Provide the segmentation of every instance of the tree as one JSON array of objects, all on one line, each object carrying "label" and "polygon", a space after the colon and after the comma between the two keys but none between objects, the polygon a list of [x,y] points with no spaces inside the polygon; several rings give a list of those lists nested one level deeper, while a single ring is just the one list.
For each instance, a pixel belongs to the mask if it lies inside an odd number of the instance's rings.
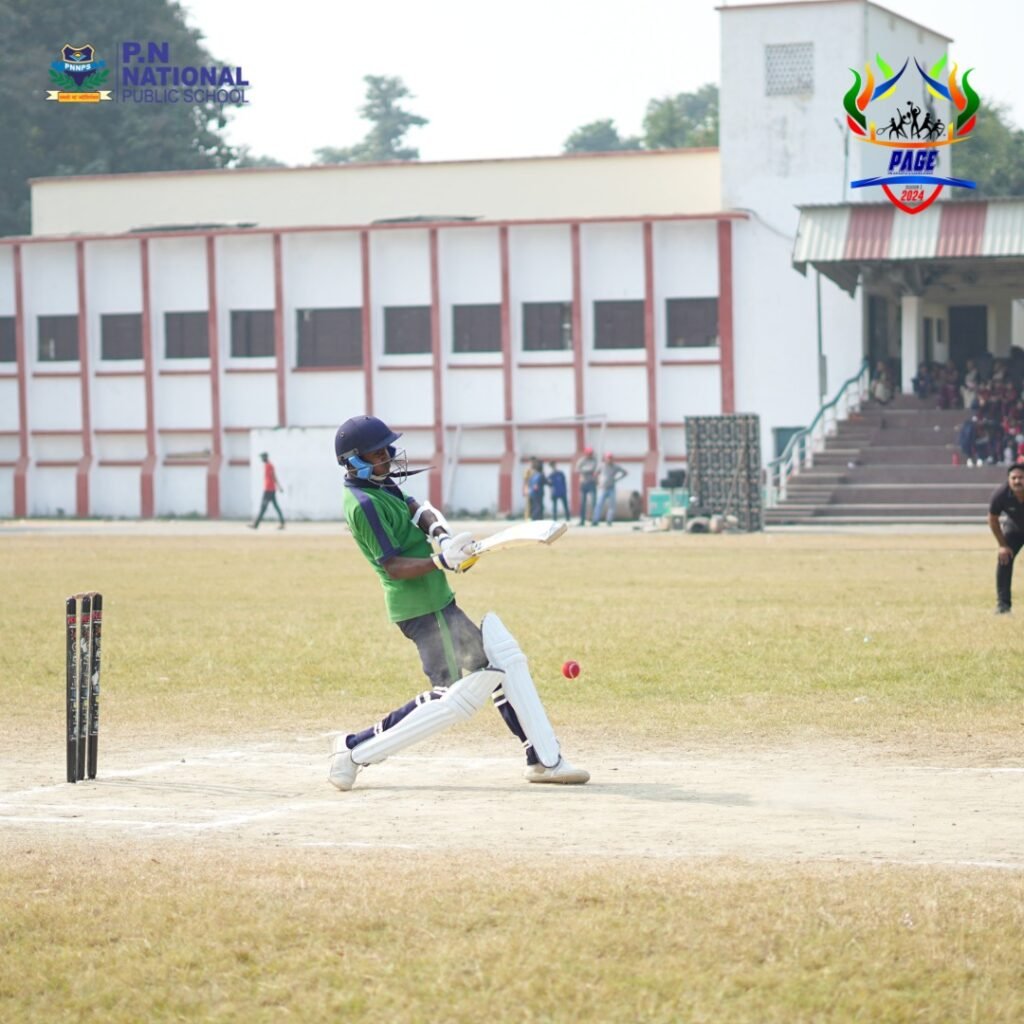
[{"label": "tree", "polygon": [[55,88],[48,75],[50,64],[59,58],[61,45],[91,43],[110,69],[116,66],[118,46],[125,40],[168,41],[172,64],[183,66],[220,65],[201,45],[201,34],[185,24],[183,9],[171,0],[113,0],[85,5],[71,0],[0,0],[0,37],[10,42],[0,63],[0,138],[4,152],[0,164],[0,234],[25,233],[30,229],[28,178],[55,175],[185,169],[228,166],[233,154],[222,133],[231,108],[217,104],[108,102],[73,105],[45,101],[46,91]]},{"label": "tree", "polygon": [[637,150],[641,148],[641,140],[635,137],[621,138],[612,118],[589,123],[578,128],[570,135],[564,144],[564,153],[587,152],[608,152],[626,150]]},{"label": "tree", "polygon": [[[977,112],[976,126],[964,142],[953,147],[953,169],[956,177],[976,182],[976,198],[983,199],[993,196],[1024,196],[1024,131],[1011,125],[1007,109],[1003,104],[983,102]],[[958,197],[966,197],[966,193],[958,191]]]},{"label": "tree", "polygon": [[564,152],[585,152],[718,146],[718,87],[710,82],[694,92],[649,101],[643,123],[643,136],[621,138],[612,119],[598,120],[577,128],[564,143]]},{"label": "tree", "polygon": [[401,99],[414,98],[400,77],[367,75],[363,78],[367,86],[365,102],[359,111],[362,118],[373,125],[361,143],[346,148],[322,147],[314,151],[317,163],[340,163],[400,160],[417,160],[420,152],[415,148],[403,146],[404,137],[411,128],[428,125],[427,119],[403,109],[400,105]]},{"label": "tree", "polygon": [[708,83],[693,93],[681,93],[673,97],[650,100],[643,123],[645,148],[652,149],[718,146],[718,86]]},{"label": "tree", "polygon": [[236,149],[231,166],[241,168],[265,167],[274,168],[285,168],[286,164],[270,156],[254,154],[249,146],[243,145]]}]

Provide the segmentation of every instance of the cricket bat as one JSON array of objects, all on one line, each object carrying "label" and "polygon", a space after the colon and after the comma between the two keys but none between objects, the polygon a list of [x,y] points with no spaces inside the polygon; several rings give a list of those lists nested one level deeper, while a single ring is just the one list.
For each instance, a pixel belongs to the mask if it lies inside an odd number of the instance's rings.
[{"label": "cricket bat", "polygon": [[535,520],[537,521],[522,522],[506,528],[474,544],[473,553],[478,556],[497,549],[531,543],[552,544],[566,532],[568,525],[567,521],[560,523],[553,520]]}]

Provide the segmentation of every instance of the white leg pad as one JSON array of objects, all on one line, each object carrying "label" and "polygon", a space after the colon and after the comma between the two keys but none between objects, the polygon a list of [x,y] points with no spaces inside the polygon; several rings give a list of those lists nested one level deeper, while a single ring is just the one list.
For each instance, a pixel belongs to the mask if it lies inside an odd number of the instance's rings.
[{"label": "white leg pad", "polygon": [[466,720],[487,703],[493,690],[505,680],[501,672],[482,670],[456,681],[440,699],[427,701],[414,709],[394,726],[359,744],[351,750],[353,761],[359,765],[378,763],[395,753],[461,721]]},{"label": "white leg pad", "polygon": [[515,712],[526,735],[542,764],[550,768],[556,767],[561,757],[558,742],[530,674],[526,657],[511,634],[495,613],[491,612],[484,617],[482,624],[483,646],[491,664],[504,672],[504,693]]}]

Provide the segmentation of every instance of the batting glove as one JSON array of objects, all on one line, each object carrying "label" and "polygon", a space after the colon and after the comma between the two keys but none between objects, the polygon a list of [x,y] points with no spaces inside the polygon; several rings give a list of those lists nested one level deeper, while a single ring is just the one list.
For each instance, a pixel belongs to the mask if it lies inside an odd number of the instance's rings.
[{"label": "batting glove", "polygon": [[465,532],[452,537],[443,534],[437,537],[439,549],[432,557],[433,562],[438,568],[461,574],[470,568],[478,561],[478,556],[473,553],[474,540],[471,533]]}]

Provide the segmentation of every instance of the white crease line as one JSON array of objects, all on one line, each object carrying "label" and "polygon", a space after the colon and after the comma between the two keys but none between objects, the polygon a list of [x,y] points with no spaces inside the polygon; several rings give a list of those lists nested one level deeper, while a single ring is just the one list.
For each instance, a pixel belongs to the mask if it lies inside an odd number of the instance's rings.
[{"label": "white crease line", "polygon": [[65,824],[80,829],[85,827],[100,826],[130,826],[138,828],[149,828],[165,826],[172,827],[181,827],[176,823],[154,822],[145,820],[125,819],[97,819],[89,818],[9,816],[0,816],[0,821],[21,824]]},{"label": "white crease line", "polygon": [[[121,804],[98,804],[89,802],[80,804],[70,803],[47,803],[42,809],[52,813],[64,812],[79,817],[84,817],[96,812],[112,812],[127,811],[139,813],[152,812],[166,812],[168,808],[164,805],[133,805],[129,807]],[[4,801],[0,801],[0,812],[10,809],[23,809],[14,804],[9,804]],[[8,818],[6,814],[0,813],[0,818]],[[192,809],[202,811],[202,808]]]},{"label": "white crease line", "polygon": [[959,774],[984,773],[989,774],[1024,774],[1024,767],[951,767],[920,765],[905,766],[908,770],[941,772]]},{"label": "white crease line", "polygon": [[0,821],[24,824],[67,824],[78,828],[97,825],[131,826],[135,828],[152,829],[168,828],[189,831],[204,831],[214,829],[229,828],[296,812],[320,808],[320,803],[305,803],[248,814],[235,815],[206,822],[182,820],[154,820],[127,818],[96,819],[83,813],[73,817],[0,815]]}]

